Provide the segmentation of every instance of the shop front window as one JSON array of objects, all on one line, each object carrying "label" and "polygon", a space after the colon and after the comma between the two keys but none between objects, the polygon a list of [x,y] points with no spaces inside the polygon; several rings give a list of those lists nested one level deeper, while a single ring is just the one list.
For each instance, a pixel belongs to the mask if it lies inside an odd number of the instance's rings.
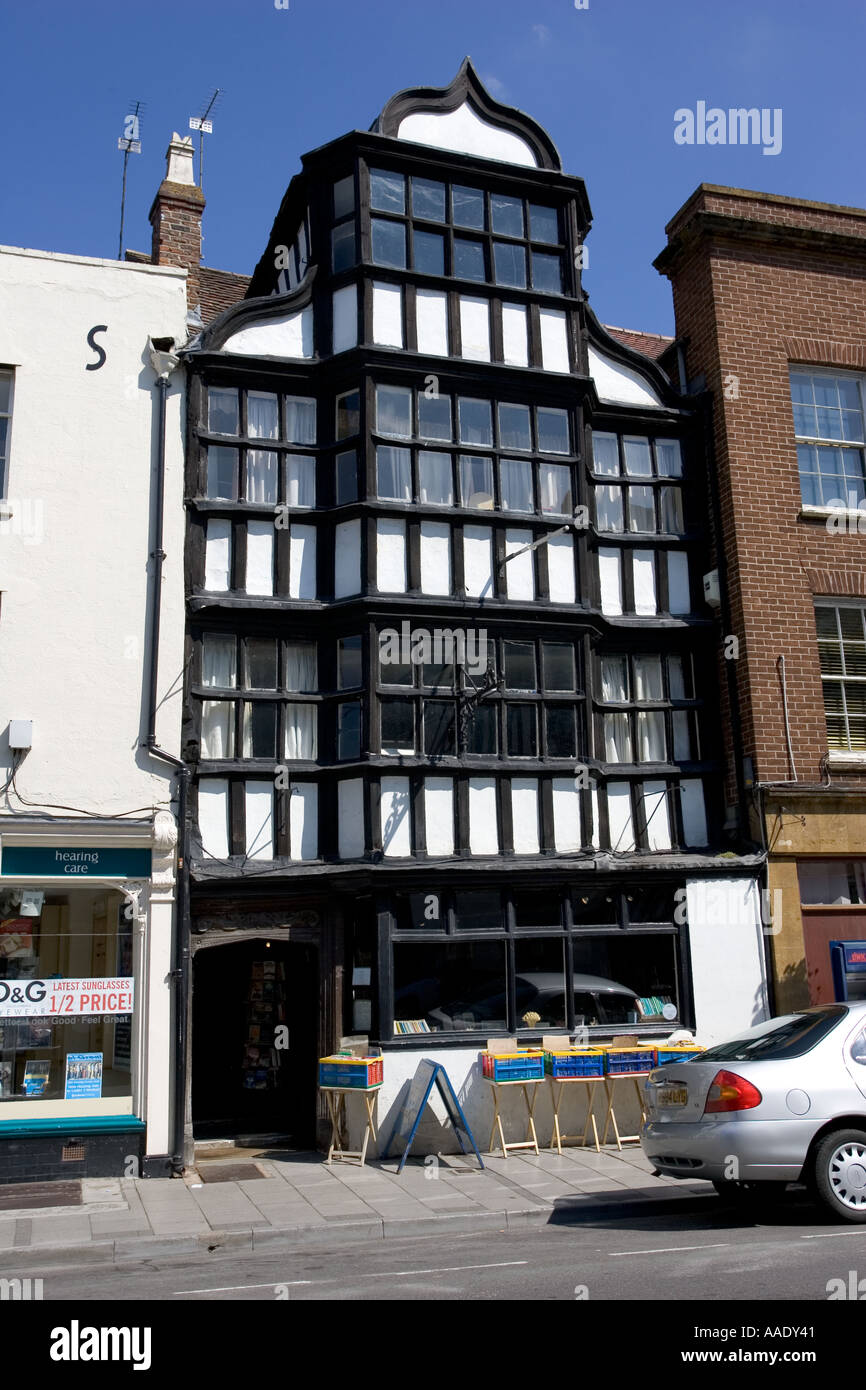
[{"label": "shop front window", "polygon": [[132,914],[118,892],[56,893],[56,885],[44,889],[0,888],[0,1112],[7,1102],[67,1101],[74,1110],[98,1114],[100,1100],[129,1096],[131,1111],[132,1025],[134,1004]]},{"label": "shop front window", "polygon": [[396,943],[394,949],[394,1034],[416,1032],[480,1031],[503,1029],[507,1026],[506,973],[505,941],[450,941],[439,943]]}]

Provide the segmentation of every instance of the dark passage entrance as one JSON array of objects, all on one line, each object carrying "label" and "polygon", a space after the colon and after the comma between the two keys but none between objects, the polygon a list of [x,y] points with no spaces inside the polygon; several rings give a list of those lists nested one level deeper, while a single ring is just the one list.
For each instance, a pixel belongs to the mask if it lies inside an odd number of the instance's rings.
[{"label": "dark passage entrance", "polygon": [[224,944],[199,950],[194,957],[192,1044],[192,1107],[194,1136],[199,1139],[271,1133],[289,1135],[295,1147],[314,1147],[315,1137],[318,987],[317,953],[314,946],[262,940]]}]

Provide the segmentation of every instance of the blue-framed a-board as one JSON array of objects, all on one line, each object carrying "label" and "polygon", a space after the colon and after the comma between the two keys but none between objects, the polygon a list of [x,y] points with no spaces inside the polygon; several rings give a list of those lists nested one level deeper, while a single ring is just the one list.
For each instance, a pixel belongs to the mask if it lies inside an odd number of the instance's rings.
[{"label": "blue-framed a-board", "polygon": [[401,1173],[408,1157],[423,1113],[435,1085],[445,1107],[446,1112],[457,1137],[461,1152],[467,1154],[471,1148],[483,1170],[484,1165],[475,1141],[444,1066],[430,1059],[423,1059],[418,1065],[386,1145],[383,1150],[383,1158],[388,1158],[395,1140],[403,1139],[405,1143],[397,1171]]}]

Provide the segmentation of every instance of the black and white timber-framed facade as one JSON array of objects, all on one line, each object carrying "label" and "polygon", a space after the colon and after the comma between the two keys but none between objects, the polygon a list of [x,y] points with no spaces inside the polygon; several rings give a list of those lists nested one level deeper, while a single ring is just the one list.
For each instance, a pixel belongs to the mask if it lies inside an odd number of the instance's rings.
[{"label": "black and white timber-framed facade", "polygon": [[[286,194],[245,300],[208,326],[185,354],[188,369],[186,758],[194,768],[190,856],[193,959],[214,942],[263,940],[292,944],[312,997],[303,1044],[290,1008],[293,1131],[310,1136],[315,1112],[313,1060],[358,1033],[395,1055],[396,1091],[418,1057],[442,1051],[457,1086],[487,1036],[633,1032],[667,1036],[675,1026],[711,1030],[732,1006],[717,955],[740,950],[744,996],[765,988],[755,866],[725,824],[716,667],[718,624],[703,599],[702,574],[708,566],[706,423],[696,398],[680,395],[655,363],[613,338],[590,311],[579,273],[591,215],[583,180],[563,173],[552,141],[532,119],[491,99],[467,61],[449,88],[407,90],[389,102],[372,131],[351,133],[307,155]],[[734,922],[727,946],[713,940],[709,889]],[[198,998],[192,1014],[192,1097],[196,1108]]]}]

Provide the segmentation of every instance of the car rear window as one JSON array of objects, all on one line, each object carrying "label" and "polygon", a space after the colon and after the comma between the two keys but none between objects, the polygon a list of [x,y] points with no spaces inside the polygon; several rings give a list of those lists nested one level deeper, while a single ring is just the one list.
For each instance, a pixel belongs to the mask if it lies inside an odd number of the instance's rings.
[{"label": "car rear window", "polygon": [[698,1060],[711,1062],[763,1060],[779,1060],[803,1056],[825,1038],[848,1013],[844,1007],[829,1007],[818,1010],[811,1010],[771,1020],[737,1039],[729,1041],[698,1055]]}]

